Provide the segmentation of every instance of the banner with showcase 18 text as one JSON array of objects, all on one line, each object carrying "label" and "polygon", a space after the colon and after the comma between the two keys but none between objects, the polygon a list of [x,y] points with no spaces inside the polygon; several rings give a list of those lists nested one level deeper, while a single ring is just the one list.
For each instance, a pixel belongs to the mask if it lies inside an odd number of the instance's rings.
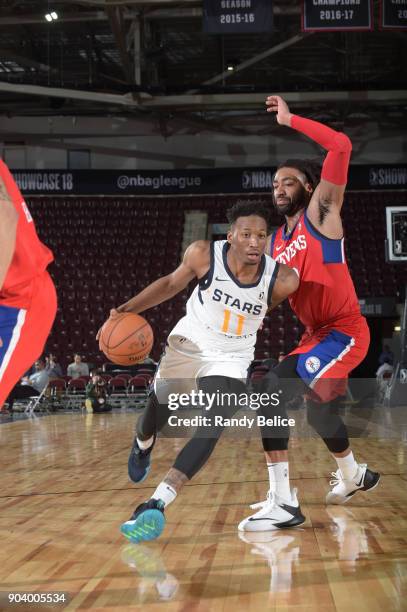
[{"label": "banner with showcase 18 text", "polygon": [[[12,173],[23,195],[118,195],[122,196],[167,195],[177,195],[267,193],[271,192],[275,168],[264,167],[254,168],[227,168],[159,171],[74,170],[44,170],[12,169]],[[351,166],[349,174],[348,190],[394,190],[407,189],[407,164],[391,165]]]}]

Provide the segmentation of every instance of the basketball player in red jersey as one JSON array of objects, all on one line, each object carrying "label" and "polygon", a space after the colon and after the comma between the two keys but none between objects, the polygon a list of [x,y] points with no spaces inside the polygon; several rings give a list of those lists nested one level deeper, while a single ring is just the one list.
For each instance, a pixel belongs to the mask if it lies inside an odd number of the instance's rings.
[{"label": "basketball player in red jersey", "polygon": [[6,165],[0,159],[0,345],[0,412],[9,393],[19,379],[41,355],[55,317],[57,305],[55,288],[46,268],[53,259],[52,253],[38,238],[31,215],[17,186]]},{"label": "basketball player in red jersey", "polygon": [[[269,252],[273,258],[295,270],[300,278],[299,288],[289,298],[290,304],[296,315],[306,328],[298,346],[267,376],[269,385],[285,379],[289,384],[283,385],[285,397],[289,399],[297,394],[308,394],[308,421],[323,439],[336,461],[338,468],[331,483],[334,487],[327,495],[327,503],[346,503],[356,492],[372,490],[378,483],[380,475],[357,463],[350,448],[346,427],[341,418],[328,402],[345,393],[349,373],[365,358],[369,344],[369,330],[365,319],[361,314],[353,283],[344,257],[342,224],[340,214],[343,201],[352,146],[349,137],[322,124],[290,113],[289,107],[280,96],[272,95],[267,98],[268,112],[276,112],[277,123],[294,129],[310,138],[328,151],[324,161],[319,183],[312,165],[303,160],[292,160],[280,165],[273,179],[273,198],[275,207],[285,218],[286,223],[269,238]],[[238,528],[243,531],[259,531],[289,526],[290,516],[297,503],[295,492],[290,491],[288,460],[288,427],[277,437],[267,437],[267,432],[262,430],[263,443],[270,479],[270,490],[266,502],[254,505],[261,508],[256,514],[241,522]]]}]

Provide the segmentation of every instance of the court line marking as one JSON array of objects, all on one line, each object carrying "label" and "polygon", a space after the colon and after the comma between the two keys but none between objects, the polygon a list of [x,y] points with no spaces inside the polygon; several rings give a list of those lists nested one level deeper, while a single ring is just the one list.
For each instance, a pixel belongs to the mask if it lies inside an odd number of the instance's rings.
[{"label": "court line marking", "polygon": [[[0,499],[12,499],[38,496],[61,495],[68,495],[82,493],[108,492],[119,491],[132,491],[135,493],[148,490],[155,489],[155,485],[148,487],[142,487],[135,489],[133,487],[101,489],[81,490],[72,490],[56,492],[26,493],[11,495],[0,495]],[[217,482],[184,484],[184,487],[213,486],[231,484],[268,483],[267,479],[262,480],[228,481]],[[294,483],[298,481],[304,480],[308,481],[313,480],[328,480],[328,476],[315,476],[313,477],[309,477],[293,478],[289,480]],[[385,473],[381,472],[381,477],[394,476],[400,477],[403,480],[407,480],[400,473]]]}]

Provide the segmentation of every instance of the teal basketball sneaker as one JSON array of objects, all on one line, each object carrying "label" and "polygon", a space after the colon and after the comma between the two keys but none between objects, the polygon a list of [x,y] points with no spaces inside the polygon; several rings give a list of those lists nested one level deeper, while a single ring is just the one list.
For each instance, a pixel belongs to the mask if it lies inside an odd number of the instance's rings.
[{"label": "teal basketball sneaker", "polygon": [[159,537],[163,530],[165,525],[164,504],[163,500],[151,499],[139,505],[135,510],[131,518],[122,524],[120,530],[123,535],[130,541],[136,543],[144,541],[154,540]]}]

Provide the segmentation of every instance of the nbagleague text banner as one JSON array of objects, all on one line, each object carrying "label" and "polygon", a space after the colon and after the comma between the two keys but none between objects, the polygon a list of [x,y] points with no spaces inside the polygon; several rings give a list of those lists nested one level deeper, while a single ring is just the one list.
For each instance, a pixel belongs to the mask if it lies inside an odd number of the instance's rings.
[{"label": "nbagleague text banner", "polygon": [[[68,170],[13,170],[11,171],[23,195],[118,195],[128,196],[137,195],[169,195],[218,194],[271,192],[275,167],[259,167],[255,168],[227,168],[162,171]],[[396,189],[407,189],[407,164],[401,165],[364,166],[358,165],[350,166],[348,189],[375,189],[379,190]]]}]

